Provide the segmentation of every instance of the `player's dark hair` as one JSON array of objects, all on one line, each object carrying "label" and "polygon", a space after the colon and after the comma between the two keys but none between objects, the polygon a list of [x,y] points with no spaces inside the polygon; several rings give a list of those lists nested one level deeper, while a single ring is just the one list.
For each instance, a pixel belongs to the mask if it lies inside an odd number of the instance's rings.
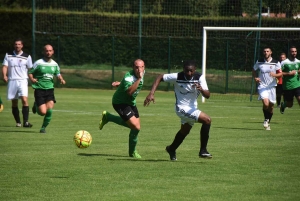
[{"label": "player's dark hair", "polygon": [[16,42],[17,41],[21,41],[22,45],[23,44],[23,40],[21,38],[17,38],[13,41]]},{"label": "player's dark hair", "polygon": [[187,60],[183,62],[183,67],[192,66],[196,67],[197,66],[195,61],[193,60]]},{"label": "player's dark hair", "polygon": [[295,48],[297,49],[296,46],[292,46],[288,49]]}]

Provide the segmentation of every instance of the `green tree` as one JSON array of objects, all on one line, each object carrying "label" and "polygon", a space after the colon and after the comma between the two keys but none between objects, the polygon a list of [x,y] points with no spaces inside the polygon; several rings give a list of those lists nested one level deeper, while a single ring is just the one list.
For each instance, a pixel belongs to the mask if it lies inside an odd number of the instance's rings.
[{"label": "green tree", "polygon": [[265,0],[264,2],[269,8],[270,6],[271,12],[278,13],[285,13],[287,18],[292,18],[293,16],[294,15],[300,12],[300,0],[275,0],[277,1],[271,0]]}]

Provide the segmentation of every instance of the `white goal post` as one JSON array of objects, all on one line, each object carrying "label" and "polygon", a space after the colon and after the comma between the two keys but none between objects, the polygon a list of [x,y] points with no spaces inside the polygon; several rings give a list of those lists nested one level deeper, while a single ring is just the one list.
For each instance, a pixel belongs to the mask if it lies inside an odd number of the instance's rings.
[{"label": "white goal post", "polygon": [[[280,27],[203,27],[203,35],[202,60],[202,73],[205,78],[206,76],[206,56],[207,38],[207,31],[300,31],[300,28],[296,28]],[[204,104],[205,100],[205,99],[202,95],[202,101]]]}]

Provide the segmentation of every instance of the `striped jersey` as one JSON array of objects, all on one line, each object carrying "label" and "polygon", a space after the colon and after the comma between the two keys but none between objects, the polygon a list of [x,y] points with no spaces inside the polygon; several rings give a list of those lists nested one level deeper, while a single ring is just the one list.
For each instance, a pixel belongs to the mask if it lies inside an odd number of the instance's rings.
[{"label": "striped jersey", "polygon": [[189,80],[185,78],[184,72],[180,72],[178,73],[164,74],[163,77],[164,82],[174,83],[174,89],[176,101],[176,105],[183,106],[197,107],[197,100],[198,96],[202,93],[198,90],[197,91],[195,84],[200,84],[200,85],[204,90],[208,90],[208,88],[207,83],[205,78],[201,73],[195,72],[192,78]]},{"label": "striped jersey", "polygon": [[13,51],[11,52],[6,54],[2,64],[8,67],[7,73],[8,77],[9,80],[13,80],[28,79],[28,69],[32,68],[32,61],[31,56],[23,52],[23,51],[19,54],[15,54],[15,52]]},{"label": "striped jersey", "polygon": [[300,87],[300,82],[299,78],[298,71],[300,68],[300,60],[299,60],[295,58],[294,62],[288,59],[285,60],[281,62],[282,68],[282,72],[289,72],[295,70],[297,71],[295,75],[291,76],[283,76],[283,89],[285,90],[289,90],[294,89]]},{"label": "striped jersey", "polygon": [[272,72],[276,74],[276,71],[278,71],[282,68],[281,67],[280,63],[276,60],[272,58],[271,59],[269,62],[264,59],[259,59],[253,67],[254,71],[258,70],[258,74],[260,79],[261,80],[259,84],[258,89],[260,89],[268,87],[273,87],[277,86],[277,82],[276,78],[271,76],[270,73]]},{"label": "striped jersey", "polygon": [[35,78],[39,81],[37,83],[33,83],[32,86],[32,88],[37,89],[43,89],[45,90],[54,88],[54,76],[56,76],[60,75],[60,69],[57,63],[53,60],[52,59],[48,62],[43,59],[38,59],[34,64],[32,69],[30,69],[29,74],[32,74],[34,78]]}]

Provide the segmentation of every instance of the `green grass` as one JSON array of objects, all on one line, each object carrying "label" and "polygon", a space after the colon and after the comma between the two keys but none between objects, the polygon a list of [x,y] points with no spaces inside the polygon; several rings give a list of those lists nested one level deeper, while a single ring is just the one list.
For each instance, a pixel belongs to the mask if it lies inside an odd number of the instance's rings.
[{"label": "green grass", "polygon": [[[174,112],[174,94],[170,92],[156,92],[156,103],[144,108],[142,103],[148,91],[142,91],[138,98],[138,107],[140,114],[142,127],[137,148],[143,159],[135,160],[127,156],[128,138],[129,130],[112,123],[107,124],[101,132],[98,128],[98,124],[102,110],[107,110],[115,114],[111,105],[111,97],[114,90],[74,89],[67,89],[63,88],[55,90],[57,102],[54,109],[52,121],[47,128],[47,134],[40,134],[39,129],[42,123],[42,117],[30,113],[30,121],[34,126],[30,129],[16,128],[10,109],[10,102],[4,100],[5,108],[0,115],[0,140],[1,144],[0,181],[0,200],[28,200],[32,201],[49,200],[119,200],[196,200],[213,201],[268,200],[272,201],[293,200],[299,200],[300,179],[299,167],[300,137],[299,132],[300,110],[298,105],[286,110],[285,114],[281,115],[276,107],[271,124],[271,131],[265,131],[262,126],[263,117],[260,101],[236,101],[236,97],[232,95],[226,97],[232,100],[224,102],[213,96],[203,104],[199,102],[199,108],[212,117],[212,124],[208,149],[213,155],[213,160],[198,159],[200,124],[196,124],[189,135],[177,151],[178,161],[174,162],[169,161],[169,156],[164,150],[165,146],[171,143],[180,125],[179,119]],[[93,137],[92,145],[86,149],[78,149],[72,140],[74,133],[81,129],[89,131]],[[1,97],[5,99],[5,87],[0,87]],[[33,92],[30,88],[29,103],[33,104]]]}]

